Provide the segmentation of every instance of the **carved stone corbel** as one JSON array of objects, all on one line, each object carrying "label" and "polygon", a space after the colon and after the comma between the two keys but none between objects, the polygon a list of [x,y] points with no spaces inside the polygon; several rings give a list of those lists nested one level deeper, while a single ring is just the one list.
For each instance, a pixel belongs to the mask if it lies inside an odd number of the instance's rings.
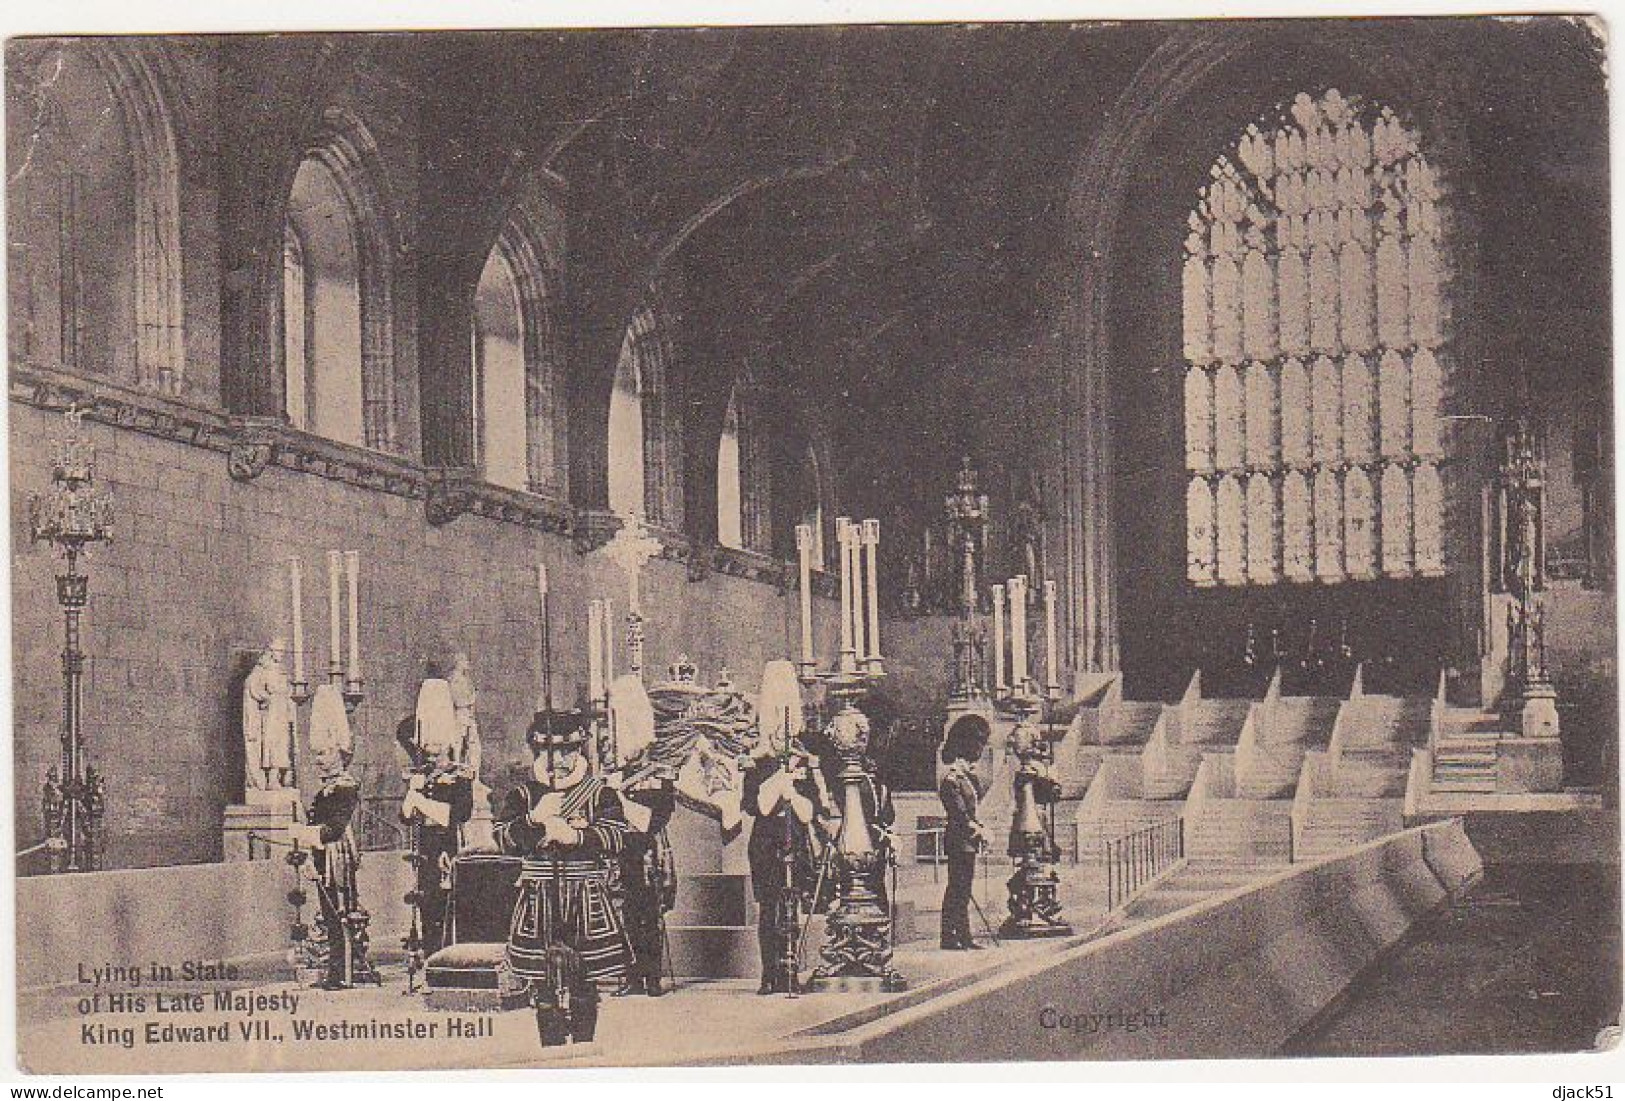
[{"label": "carved stone corbel", "polygon": [[275,460],[281,437],[281,419],[276,417],[240,415],[231,417],[228,430],[229,444],[227,453],[228,471],[231,478],[240,482],[249,482],[261,475]]},{"label": "carved stone corbel", "polygon": [[477,473],[472,467],[428,467],[425,488],[425,516],[432,526],[443,526],[470,511],[474,502]]},{"label": "carved stone corbel", "polygon": [[689,549],[687,557],[687,577],[690,582],[703,582],[712,573],[717,547],[712,544],[695,542]]},{"label": "carved stone corbel", "polygon": [[607,545],[624,524],[622,518],[606,510],[598,509],[582,509],[577,512],[571,527],[571,532],[577,554],[589,554]]}]

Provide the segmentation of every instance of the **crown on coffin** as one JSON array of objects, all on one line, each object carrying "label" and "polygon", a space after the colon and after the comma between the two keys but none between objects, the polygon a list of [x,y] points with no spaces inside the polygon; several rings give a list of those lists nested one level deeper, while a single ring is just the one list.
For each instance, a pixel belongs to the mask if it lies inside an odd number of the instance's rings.
[{"label": "crown on coffin", "polygon": [[679,684],[695,684],[697,677],[697,666],[690,660],[686,654],[680,654],[667,668],[668,682]]}]

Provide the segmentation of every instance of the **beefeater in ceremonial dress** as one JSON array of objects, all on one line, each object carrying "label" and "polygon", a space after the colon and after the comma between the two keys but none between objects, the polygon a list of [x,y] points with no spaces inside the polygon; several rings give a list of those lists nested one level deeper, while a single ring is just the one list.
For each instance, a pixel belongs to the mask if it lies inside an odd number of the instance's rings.
[{"label": "beefeater in ceremonial dress", "polygon": [[591,716],[580,712],[538,713],[526,735],[534,757],[533,777],[507,795],[494,834],[501,850],[524,857],[505,955],[510,969],[529,984],[543,1044],[591,1041],[598,1017],[598,984],[617,985],[625,976],[630,953],[626,932],[609,890],[609,868],[626,847],[627,827],[620,798],[599,777],[592,775],[583,749],[590,732]]}]

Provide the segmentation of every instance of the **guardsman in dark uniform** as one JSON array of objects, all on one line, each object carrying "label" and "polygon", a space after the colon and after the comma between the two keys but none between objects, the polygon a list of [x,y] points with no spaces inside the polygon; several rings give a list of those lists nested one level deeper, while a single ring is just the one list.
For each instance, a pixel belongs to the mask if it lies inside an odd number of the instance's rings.
[{"label": "guardsman in dark uniform", "polygon": [[320,783],[309,807],[308,822],[290,829],[293,840],[310,847],[326,955],[326,976],[321,985],[327,989],[346,989],[360,982],[380,981],[368,958],[368,914],[360,902],[357,878],[360,855],[350,825],[360,802],[360,784],[349,771],[350,751],[344,739],[312,737],[313,754]]},{"label": "guardsman in dark uniform", "polygon": [[811,828],[819,809],[819,786],[811,771],[817,767],[802,749],[785,754],[782,733],[775,739],[765,739],[764,754],[752,760],[744,775],[742,791],[744,809],[754,816],[747,851],[759,917],[758,929],[762,966],[761,994],[792,992],[798,980],[792,955],[797,949],[797,910],[813,889],[816,881],[813,857]]},{"label": "guardsman in dark uniform", "polygon": [[429,955],[445,946],[452,863],[461,849],[461,830],[473,815],[473,787],[477,765],[418,716],[412,716],[397,726],[397,740],[408,755],[407,794],[400,813],[413,831],[413,846],[409,858],[415,867],[415,903],[419,918],[422,952]]},{"label": "guardsman in dark uniform", "polygon": [[543,1045],[591,1041],[595,1033],[599,1002],[597,983],[614,984],[625,978],[629,952],[625,929],[609,888],[609,864],[625,850],[627,828],[620,797],[599,777],[591,775],[583,749],[590,732],[590,717],[579,712],[538,713],[526,735],[534,757],[532,778],[507,794],[494,834],[501,850],[524,857],[508,939],[507,962],[515,974],[528,982]]},{"label": "guardsman in dark uniform", "polygon": [[947,818],[943,838],[948,867],[948,880],[942,906],[940,947],[949,950],[977,949],[968,918],[977,856],[983,842],[984,831],[976,815],[981,791],[972,763],[980,756],[980,748],[951,741],[944,746],[943,757],[948,767],[939,785],[939,794]]},{"label": "guardsman in dark uniform", "polygon": [[[675,789],[670,781],[642,782],[623,794],[627,816],[634,824],[620,858],[620,878],[624,902],[624,918],[633,956],[626,981],[616,993],[617,997],[641,993],[655,998],[665,992],[662,974],[663,950],[663,915],[674,903],[676,882],[671,850],[665,831],[675,809]],[[646,823],[640,821],[645,813],[649,817]]]}]

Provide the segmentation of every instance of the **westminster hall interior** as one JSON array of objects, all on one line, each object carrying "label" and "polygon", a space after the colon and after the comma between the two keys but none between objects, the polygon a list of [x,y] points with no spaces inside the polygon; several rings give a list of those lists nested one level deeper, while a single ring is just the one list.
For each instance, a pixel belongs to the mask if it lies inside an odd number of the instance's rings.
[{"label": "westminster hall interior", "polygon": [[[1614,516],[1606,94],[1601,30],[1578,18],[20,38],[5,47],[14,751],[22,1058],[36,1069],[326,1067],[1431,1053],[1587,1049],[1620,1012]],[[70,1001],[88,968],[135,960],[162,989],[295,989],[321,1021],[485,1013],[473,1042],[219,1046],[90,1040]],[[523,900],[563,882],[562,859],[616,912],[567,946],[577,965],[611,974],[584,1043],[549,1041],[544,988],[566,921],[521,944]],[[591,792],[548,817],[524,795],[567,785],[557,761],[578,762]]]}]

